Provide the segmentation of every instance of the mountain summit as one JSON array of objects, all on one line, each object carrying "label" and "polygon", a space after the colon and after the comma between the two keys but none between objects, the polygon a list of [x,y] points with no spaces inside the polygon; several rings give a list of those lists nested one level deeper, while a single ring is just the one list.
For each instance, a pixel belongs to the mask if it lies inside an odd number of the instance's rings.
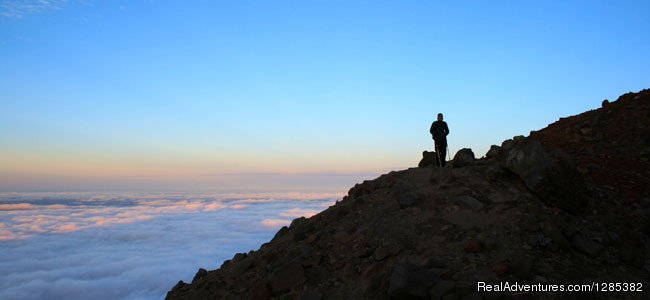
[{"label": "mountain summit", "polygon": [[[354,186],[342,200],[312,218],[296,218],[290,226],[281,228],[272,240],[258,250],[237,254],[216,270],[199,269],[191,283],[178,282],[165,299],[523,299],[610,298],[647,299],[650,280],[650,89],[636,93],[626,93],[613,102],[605,100],[600,108],[560,120],[526,137],[519,136],[492,147],[485,157],[476,159],[470,149],[461,149],[447,168],[431,166],[430,154],[425,153],[419,167],[389,173]],[[537,291],[505,289],[504,284],[536,286]],[[593,292],[568,292],[569,285],[582,285]],[[563,291],[549,291],[551,285],[562,286]],[[632,287],[643,291],[629,291]]]}]

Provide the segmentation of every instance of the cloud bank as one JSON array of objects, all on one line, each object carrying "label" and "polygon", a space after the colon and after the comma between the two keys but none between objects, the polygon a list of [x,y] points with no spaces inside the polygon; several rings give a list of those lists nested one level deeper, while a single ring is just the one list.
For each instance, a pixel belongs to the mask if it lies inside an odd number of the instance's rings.
[{"label": "cloud bank", "polygon": [[0,228],[0,270],[0,299],[162,299],[165,293],[180,279],[190,281],[198,268],[214,269],[238,252],[247,252],[270,240],[280,226],[289,224],[293,218],[315,214],[333,203],[343,195],[327,193],[184,194],[149,193],[145,194],[12,194],[0,194]]}]

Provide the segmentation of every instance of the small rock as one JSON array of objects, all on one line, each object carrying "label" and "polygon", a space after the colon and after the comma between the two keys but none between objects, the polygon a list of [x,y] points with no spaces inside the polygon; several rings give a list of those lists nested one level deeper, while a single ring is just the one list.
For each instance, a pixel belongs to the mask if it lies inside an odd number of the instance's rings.
[{"label": "small rock", "polygon": [[608,108],[610,105],[610,103],[608,99],[604,99],[601,104],[601,107],[604,108]]},{"label": "small rock", "polygon": [[306,291],[305,293],[304,291],[300,297],[300,300],[320,300],[323,298],[323,294],[317,291]]},{"label": "small rock", "polygon": [[459,296],[462,297],[470,294],[474,292],[476,288],[476,282],[468,281],[460,281],[456,283],[455,293]]},{"label": "small rock", "polygon": [[302,265],[306,267],[309,267],[318,265],[320,263],[321,257],[320,255],[314,255],[316,256],[309,257],[302,260]]},{"label": "small rock", "polygon": [[326,280],[328,276],[330,273],[325,268],[318,265],[305,269],[305,275],[307,279],[310,283],[321,283]]},{"label": "small rock", "polygon": [[481,251],[482,250],[482,246],[479,240],[475,239],[471,239],[471,240],[466,241],[464,247],[464,251],[467,253],[477,253]]},{"label": "small rock", "polygon": [[343,278],[350,278],[354,277],[356,278],[358,274],[357,273],[356,269],[352,263],[346,263],[342,270],[342,274]]},{"label": "small rock", "polygon": [[502,142],[501,148],[505,151],[509,151],[511,149],[515,146],[515,144],[514,140],[510,139]]},{"label": "small rock", "polygon": [[514,137],[513,136],[513,140],[515,144],[520,144],[526,141],[526,137],[522,136],[524,135],[519,135]]},{"label": "small rock", "polygon": [[240,261],[236,263],[234,263],[234,265],[232,269],[232,274],[236,276],[240,275],[246,271],[252,266],[254,261],[250,258],[246,258],[246,259]]},{"label": "small rock", "polygon": [[305,224],[307,219],[305,217],[301,217],[293,219],[289,226],[289,229],[296,229],[298,226],[303,225]]},{"label": "small rock", "polygon": [[430,295],[431,299],[435,300],[442,299],[442,297],[448,294],[452,294],[453,293],[455,289],[455,285],[456,285],[454,281],[443,280],[434,285],[430,291]]},{"label": "small rock", "polygon": [[355,257],[358,258],[366,258],[372,256],[374,253],[375,249],[371,248],[369,247],[371,246],[362,246],[364,247],[359,247],[356,251]]},{"label": "small rock", "polygon": [[474,293],[467,295],[460,299],[463,300],[483,300],[483,296],[481,294],[477,293]]},{"label": "small rock", "polygon": [[482,202],[471,196],[467,195],[462,195],[464,196],[459,196],[454,198],[454,202],[462,204],[464,206],[474,210],[481,210],[484,206]]},{"label": "small rock", "polygon": [[389,252],[384,248],[382,247],[378,247],[375,251],[373,255],[373,257],[376,261],[380,261],[384,259],[389,256]]},{"label": "small rock", "polygon": [[368,181],[367,180],[360,184],[358,183],[348,191],[348,196],[355,199],[372,192],[374,188],[370,185]]},{"label": "small rock", "polygon": [[606,263],[610,265],[617,265],[621,263],[620,259],[617,257],[613,255],[608,255],[602,260]]},{"label": "small rock", "polygon": [[397,199],[396,199],[401,209],[402,208],[406,208],[415,205],[419,197],[413,192],[405,192],[398,195],[397,194]]},{"label": "small rock", "polygon": [[443,183],[449,180],[452,176],[452,172],[450,168],[433,168],[431,174],[430,180],[428,180],[432,183],[437,184]]},{"label": "small rock", "polygon": [[206,269],[200,268],[197,272],[192,280],[192,282],[193,284],[200,279],[208,275],[208,273]]},{"label": "small rock", "polygon": [[413,191],[413,187],[408,183],[402,180],[398,180],[395,184],[392,189],[393,198],[395,198],[401,208],[406,208],[414,205],[420,197],[420,195]]},{"label": "small rock", "polygon": [[[286,294],[281,295],[273,298],[276,298],[273,300],[294,300],[294,296],[288,293]],[[233,297],[226,297],[223,299],[228,300],[234,300],[238,298]]]},{"label": "small rock", "polygon": [[526,279],[530,278],[532,269],[533,261],[531,258],[522,254],[516,254],[512,256],[510,261],[509,268],[510,272],[514,275],[522,279]]},{"label": "small rock", "polygon": [[499,276],[505,274],[507,271],[508,273],[508,267],[506,264],[502,263],[498,263],[494,265],[493,265],[491,269],[492,272]]},{"label": "small rock", "polygon": [[401,251],[402,250],[399,245],[395,244],[392,244],[387,247],[388,254],[393,255],[393,256],[399,254]]},{"label": "small rock", "polygon": [[581,234],[575,234],[571,240],[571,244],[574,248],[583,253],[587,254],[591,256],[595,256],[599,254],[602,249],[601,245],[586,237]]},{"label": "small rock", "polygon": [[172,293],[174,292],[178,292],[188,287],[188,284],[184,283],[181,279],[171,290],[170,292]]},{"label": "small rock", "polygon": [[235,262],[245,259],[248,255],[245,253],[236,253],[233,258],[232,261]]},{"label": "small rock", "polygon": [[439,276],[430,270],[425,270],[418,267],[414,264],[409,262],[403,262],[395,266],[390,280],[388,293],[390,297],[401,299],[408,299],[417,298],[424,299],[428,297],[430,288],[435,284],[441,280]]},{"label": "small rock", "polygon": [[339,230],[333,237],[334,240],[338,243],[346,243],[350,241],[354,237],[348,233],[342,230]]},{"label": "small rock", "polygon": [[535,275],[533,279],[533,283],[548,283],[548,279],[545,277],[539,275]]},{"label": "small rock", "polygon": [[270,286],[266,283],[262,282],[259,282],[253,286],[251,293],[251,299],[260,300],[269,299],[271,296],[271,290]]},{"label": "small rock", "polygon": [[619,256],[622,261],[628,264],[634,265],[638,265],[639,268],[643,267],[643,260],[642,260],[645,255],[643,254],[643,250],[636,246],[632,243],[628,241],[621,244],[619,250]]},{"label": "small rock", "polygon": [[545,222],[542,229],[545,235],[551,239],[551,243],[558,246],[562,249],[567,250],[571,248],[570,243],[564,236],[561,229],[560,229],[554,224],[550,222]]},{"label": "small rock", "polygon": [[437,268],[446,268],[447,266],[446,262],[437,258],[427,258],[422,265],[422,268],[426,269]]},{"label": "small rock", "polygon": [[343,265],[344,262],[331,253],[328,256],[328,261],[327,261],[330,266],[331,271],[332,270],[337,270],[344,266]]},{"label": "small rock", "polygon": [[282,226],[284,227],[280,228],[273,238],[272,240],[275,240],[282,237],[283,235],[289,231],[289,228],[286,226]]},{"label": "small rock", "polygon": [[545,248],[550,245],[550,244],[552,241],[552,239],[541,234],[537,234],[539,235],[534,236],[531,242],[532,246],[536,248]]},{"label": "small rock", "polygon": [[297,225],[294,231],[294,241],[300,241],[305,239],[309,233],[313,231],[315,227],[312,223],[309,223],[305,224]]},{"label": "small rock", "polygon": [[384,267],[384,265],[380,263],[375,263],[369,266],[361,272],[361,277],[363,280],[367,280],[373,277],[379,273]]},{"label": "small rock", "polygon": [[305,281],[305,277],[304,270],[301,264],[295,261],[292,261],[285,265],[280,267],[277,271],[272,274],[270,284],[273,291],[277,293],[282,292],[286,292],[290,290],[292,286],[303,283]]},{"label": "small rock", "polygon": [[314,233],[315,234],[312,234],[308,235],[305,239],[305,243],[309,244],[314,242],[317,239],[318,235]]},{"label": "small rock", "polygon": [[485,232],[481,232],[477,237],[477,238],[481,243],[484,248],[489,250],[495,248],[497,243],[497,238],[495,233]]},{"label": "small rock", "polygon": [[490,177],[495,178],[499,178],[503,176],[504,176],[505,172],[504,168],[501,165],[497,164],[492,164],[486,169],[485,173]]}]

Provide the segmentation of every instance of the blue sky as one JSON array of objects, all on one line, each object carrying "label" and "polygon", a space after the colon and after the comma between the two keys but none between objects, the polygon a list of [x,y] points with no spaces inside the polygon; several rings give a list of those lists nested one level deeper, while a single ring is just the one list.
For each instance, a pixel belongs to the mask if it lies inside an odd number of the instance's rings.
[{"label": "blue sky", "polygon": [[443,112],[451,130],[449,141],[452,156],[459,148],[472,148],[479,158],[493,143],[540,128],[562,117],[597,108],[602,99],[650,87],[650,34],[650,1],[186,1],[0,1],[0,176],[3,190],[56,187],[65,181],[69,187],[89,187],[90,181],[113,182],[133,177],[164,178],[167,182],[223,174],[377,174],[417,165],[421,151],[434,148],[427,129],[438,112]]}]

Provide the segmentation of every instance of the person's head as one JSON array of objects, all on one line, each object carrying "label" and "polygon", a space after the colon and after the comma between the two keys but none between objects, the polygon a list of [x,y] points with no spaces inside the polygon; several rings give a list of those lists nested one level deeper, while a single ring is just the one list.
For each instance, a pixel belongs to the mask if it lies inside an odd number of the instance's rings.
[{"label": "person's head", "polygon": [[437,118],[438,121],[442,121],[443,119],[443,114],[442,113],[438,113]]}]

